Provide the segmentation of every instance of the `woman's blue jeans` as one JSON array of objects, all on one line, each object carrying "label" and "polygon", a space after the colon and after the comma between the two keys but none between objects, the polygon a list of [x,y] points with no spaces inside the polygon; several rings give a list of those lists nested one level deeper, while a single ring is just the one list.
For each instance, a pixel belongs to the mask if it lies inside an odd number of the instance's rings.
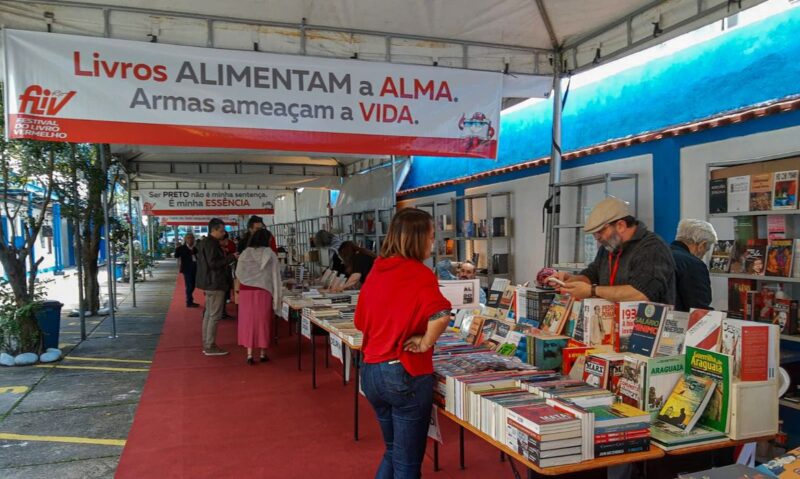
[{"label": "woman's blue jeans", "polygon": [[394,361],[374,364],[364,363],[361,370],[361,380],[364,393],[375,411],[381,428],[386,448],[382,461],[376,474],[376,479],[415,479],[421,477],[421,468],[427,443],[427,436],[432,408],[434,380],[433,375],[411,376],[406,372],[401,363]]}]

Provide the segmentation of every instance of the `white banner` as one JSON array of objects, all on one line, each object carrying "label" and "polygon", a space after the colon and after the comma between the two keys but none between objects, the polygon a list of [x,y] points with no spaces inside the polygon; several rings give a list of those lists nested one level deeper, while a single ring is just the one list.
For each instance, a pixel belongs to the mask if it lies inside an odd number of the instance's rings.
[{"label": "white banner", "polygon": [[[213,217],[211,216],[163,216],[158,218],[161,225],[172,226],[207,226],[209,222]],[[239,221],[237,217],[220,217],[224,221],[226,225],[236,227]]]},{"label": "white banner", "polygon": [[55,141],[244,148],[337,153],[458,156],[494,158],[496,154],[503,83],[503,73],[205,48],[5,29],[7,135],[11,138],[29,138]]},{"label": "white banner", "polygon": [[195,190],[173,189],[171,190],[139,190],[142,211],[143,215],[168,216],[201,216],[210,217],[224,215],[233,215],[242,216],[254,214],[259,215],[274,215],[274,203],[276,195],[275,191],[263,190]]}]

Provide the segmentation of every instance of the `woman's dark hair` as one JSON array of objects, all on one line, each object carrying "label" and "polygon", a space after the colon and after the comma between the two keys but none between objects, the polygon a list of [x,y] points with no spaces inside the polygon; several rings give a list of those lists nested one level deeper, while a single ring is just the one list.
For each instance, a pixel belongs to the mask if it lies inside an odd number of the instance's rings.
[{"label": "woman's dark hair", "polygon": [[374,252],[365,248],[363,248],[351,241],[346,241],[341,244],[338,250],[339,255],[342,259],[345,265],[348,274],[351,275],[355,260],[355,256],[359,254],[369,256],[374,258],[376,256]]},{"label": "woman's dark hair", "polygon": [[261,229],[253,233],[249,240],[248,247],[270,247],[269,238],[266,230]]},{"label": "woman's dark hair", "polygon": [[423,261],[427,258],[430,252],[426,250],[427,242],[433,227],[433,219],[430,214],[422,210],[414,208],[406,208],[398,212],[391,221],[387,236],[381,248],[380,257],[385,258],[396,256]]}]

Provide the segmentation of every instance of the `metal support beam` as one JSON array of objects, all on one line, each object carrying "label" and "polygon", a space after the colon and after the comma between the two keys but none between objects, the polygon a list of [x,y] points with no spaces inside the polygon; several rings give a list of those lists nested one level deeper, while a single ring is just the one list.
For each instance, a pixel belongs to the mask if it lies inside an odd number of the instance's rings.
[{"label": "metal support beam", "polygon": [[104,223],[106,260],[108,301],[107,302],[111,319],[112,328],[110,338],[116,338],[116,317],[115,310],[116,300],[114,296],[113,280],[114,270],[114,259],[112,255],[111,240],[111,226],[109,216],[108,160],[106,154],[106,149],[105,145],[100,145],[99,149],[103,179],[102,204]]},{"label": "metal support beam", "polygon": [[392,175],[391,178],[391,188],[392,208],[396,207],[396,159],[395,155],[392,155],[391,160]]},{"label": "metal support beam", "polygon": [[134,234],[136,230],[133,220],[134,216],[132,197],[132,189],[133,185],[131,179],[131,175],[126,172],[127,182],[126,180],[129,221],[128,249],[129,257],[128,266],[130,290],[132,297],[132,303],[133,307],[136,307],[136,289],[135,285],[136,271],[136,267],[134,245]]},{"label": "metal support beam", "polygon": [[[549,36],[552,45],[554,50],[557,50],[559,45],[558,39],[548,14],[543,0],[536,0],[536,4],[540,14]],[[554,63],[554,67],[556,66]]]},{"label": "metal support beam", "polygon": [[562,115],[561,70],[562,64],[560,55],[556,55],[554,59],[553,94],[552,98],[553,104],[552,136],[551,149],[549,187],[552,213],[547,215],[546,246],[545,265],[551,266],[558,261],[558,229],[554,227],[559,224],[560,202],[560,188],[554,186],[561,182],[561,139]]}]

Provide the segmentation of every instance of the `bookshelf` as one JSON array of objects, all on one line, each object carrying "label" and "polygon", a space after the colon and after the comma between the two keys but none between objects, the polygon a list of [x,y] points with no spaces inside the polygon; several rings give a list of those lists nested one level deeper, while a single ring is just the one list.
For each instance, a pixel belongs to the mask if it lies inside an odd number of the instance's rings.
[{"label": "bookshelf", "polygon": [[[635,216],[638,216],[638,175],[631,173],[608,173],[566,181],[555,184],[556,192],[560,197],[560,211],[553,214],[553,222],[548,233],[552,247],[551,256],[546,258],[546,262],[553,268],[569,271],[580,271],[584,267],[577,267],[593,260],[594,256],[587,258],[597,251],[593,237],[583,232],[585,218],[595,203],[601,199],[611,195],[630,201]],[[632,187],[632,192],[628,195],[624,194]]]},{"label": "bookshelf", "polygon": [[[453,221],[452,238],[446,237],[443,232],[443,238],[454,240],[454,251],[457,261],[472,260],[476,263],[477,275],[481,281],[481,286],[486,288],[490,287],[495,277],[507,279],[514,283],[513,252],[513,217],[511,192],[498,192],[459,196],[450,199],[450,208]],[[458,215],[463,214],[463,219]]]},{"label": "bookshelf", "polygon": [[769,276],[756,275],[733,273],[712,273],[709,274],[713,277],[717,277],[741,279],[750,279],[758,281],[785,283],[800,283],[800,278],[787,277]]},{"label": "bookshelf", "polygon": [[352,241],[360,246],[371,250],[378,253],[388,230],[389,225],[394,215],[394,208],[389,209],[373,209],[356,212],[342,214],[334,216],[331,223],[333,227],[331,231],[339,236],[345,241]]}]

